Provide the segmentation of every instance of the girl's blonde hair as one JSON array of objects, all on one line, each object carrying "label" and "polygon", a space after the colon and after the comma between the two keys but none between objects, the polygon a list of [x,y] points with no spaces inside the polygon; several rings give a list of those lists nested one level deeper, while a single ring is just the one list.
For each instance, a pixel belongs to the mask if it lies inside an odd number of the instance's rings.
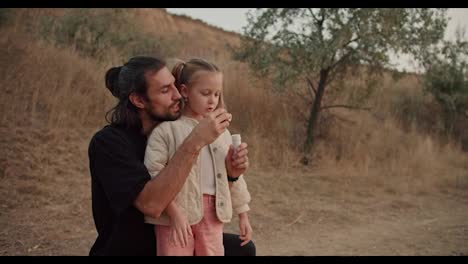
[{"label": "girl's blonde hair", "polygon": [[[175,85],[180,92],[182,84],[189,87],[196,73],[202,71],[206,71],[216,73],[221,73],[218,67],[213,63],[207,61],[201,58],[193,58],[185,62],[180,60],[173,66],[172,73],[175,78]],[[221,108],[226,108],[223,98],[222,92],[216,109]]]}]

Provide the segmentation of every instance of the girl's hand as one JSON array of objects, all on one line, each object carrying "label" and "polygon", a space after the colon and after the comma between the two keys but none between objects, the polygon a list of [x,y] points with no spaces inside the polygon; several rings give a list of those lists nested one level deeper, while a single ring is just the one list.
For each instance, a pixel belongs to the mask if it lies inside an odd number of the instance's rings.
[{"label": "girl's hand", "polygon": [[232,119],[232,115],[222,108],[220,108],[206,114],[202,120],[200,120],[199,124],[193,129],[188,138],[189,141],[192,140],[201,148],[215,141],[229,126]]},{"label": "girl's hand", "polygon": [[178,211],[176,213],[172,215],[171,220],[170,236],[169,240],[171,245],[185,247],[188,243],[190,237],[193,237],[191,227],[188,222],[186,216],[182,212]]},{"label": "girl's hand", "polygon": [[243,246],[251,241],[253,231],[249,222],[249,219],[246,211],[243,213],[239,214],[239,221],[240,235],[240,239],[244,241],[239,245]]},{"label": "girl's hand", "polygon": [[244,141],[237,149],[235,152],[232,145],[231,144],[225,161],[225,162],[228,175],[235,178],[240,176],[241,175],[246,171],[249,166],[247,145]]}]

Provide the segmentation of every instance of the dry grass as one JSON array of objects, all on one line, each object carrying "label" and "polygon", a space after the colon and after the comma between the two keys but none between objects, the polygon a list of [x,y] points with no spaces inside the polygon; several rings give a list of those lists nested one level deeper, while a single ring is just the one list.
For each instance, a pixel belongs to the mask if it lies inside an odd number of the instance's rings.
[{"label": "dry grass", "polygon": [[30,126],[44,125],[49,128],[83,126],[88,127],[97,127],[104,123],[103,113],[111,107],[114,101],[103,84],[103,78],[106,68],[90,59],[80,57],[75,53],[69,50],[56,48],[39,41],[32,39],[26,35],[9,31],[2,31],[0,39],[2,65],[8,65],[0,70],[0,86],[4,87],[6,95],[0,98],[1,124],[32,125]]},{"label": "dry grass", "polygon": [[[435,141],[431,137],[422,135],[413,129],[404,133],[395,121],[387,120],[379,124],[369,116],[367,120],[362,116],[355,124],[353,129],[335,129],[329,136],[330,143],[321,144],[322,151],[328,154],[329,165],[338,168],[351,177],[362,177],[369,180],[369,184],[384,186],[391,192],[400,193],[429,192],[440,187],[446,187],[452,185],[466,186],[467,182],[467,156],[462,154],[460,147],[449,143],[444,145]],[[380,125],[378,131],[372,128]]]},{"label": "dry grass", "polygon": [[90,181],[87,163],[87,147],[92,131],[77,127],[73,130],[56,128],[52,129],[25,127],[17,126],[0,126],[0,183],[1,210],[0,217],[1,232],[0,241],[0,255],[85,255],[89,249],[96,232],[92,220],[90,192]]}]

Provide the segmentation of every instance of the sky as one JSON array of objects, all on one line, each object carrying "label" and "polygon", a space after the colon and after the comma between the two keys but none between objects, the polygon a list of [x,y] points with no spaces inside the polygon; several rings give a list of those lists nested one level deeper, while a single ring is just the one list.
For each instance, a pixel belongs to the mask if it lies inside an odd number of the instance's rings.
[{"label": "sky", "polygon": [[207,23],[224,29],[229,31],[233,31],[238,33],[242,33],[242,27],[247,24],[246,13],[253,8],[165,8],[168,12],[176,14],[181,14],[189,16],[193,18],[199,19]]},{"label": "sky", "polygon": [[[167,11],[174,14],[181,14],[189,16],[196,19],[199,19],[209,24],[231,31],[238,33],[242,33],[242,28],[247,24],[246,13],[253,8],[166,8]],[[466,28],[468,35],[468,8],[450,8],[448,11],[449,23],[446,32],[445,39],[454,39],[457,26],[459,25]],[[408,62],[409,58],[405,57],[406,58],[394,59],[400,64],[399,69],[411,70],[412,67],[410,62]]]}]

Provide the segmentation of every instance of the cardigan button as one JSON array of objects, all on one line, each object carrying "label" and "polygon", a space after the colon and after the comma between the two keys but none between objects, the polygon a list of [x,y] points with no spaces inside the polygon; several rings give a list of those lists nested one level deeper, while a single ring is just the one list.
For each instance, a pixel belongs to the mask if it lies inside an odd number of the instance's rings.
[{"label": "cardigan button", "polygon": [[220,173],[219,174],[218,172],[217,177],[219,180],[222,176],[222,174]]},{"label": "cardigan button", "polygon": [[217,147],[214,147],[213,150],[213,152],[216,152],[217,151]]}]

